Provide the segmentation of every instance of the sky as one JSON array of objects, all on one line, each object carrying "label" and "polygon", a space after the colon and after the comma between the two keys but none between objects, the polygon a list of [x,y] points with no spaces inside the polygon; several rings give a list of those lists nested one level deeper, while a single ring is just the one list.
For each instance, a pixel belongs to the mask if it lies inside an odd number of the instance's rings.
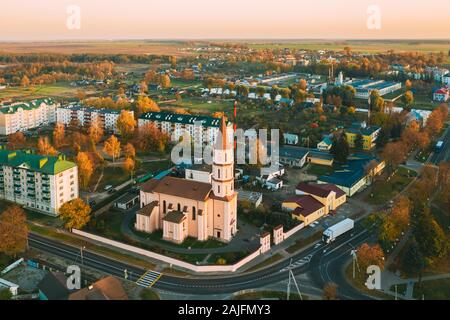
[{"label": "sky", "polygon": [[[100,39],[446,39],[450,38],[449,0],[257,0],[0,0],[0,41]],[[80,9],[79,20],[75,11],[70,11],[71,5],[76,5]]]}]

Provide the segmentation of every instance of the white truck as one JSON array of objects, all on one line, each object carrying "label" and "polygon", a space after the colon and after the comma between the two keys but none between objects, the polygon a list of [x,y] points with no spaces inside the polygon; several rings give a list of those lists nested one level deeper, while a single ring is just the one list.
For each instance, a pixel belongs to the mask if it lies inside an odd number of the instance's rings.
[{"label": "white truck", "polygon": [[348,218],[330,227],[325,230],[322,237],[322,241],[327,244],[333,242],[338,237],[354,228],[354,220]]}]

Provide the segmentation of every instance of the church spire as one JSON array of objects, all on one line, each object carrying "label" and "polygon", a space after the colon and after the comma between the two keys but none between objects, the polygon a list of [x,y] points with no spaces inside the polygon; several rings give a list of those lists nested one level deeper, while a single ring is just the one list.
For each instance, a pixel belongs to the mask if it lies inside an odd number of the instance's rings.
[{"label": "church spire", "polygon": [[221,140],[220,147],[222,150],[226,150],[228,147],[227,127],[226,123],[225,116],[223,116],[221,120],[221,125],[220,129],[221,135]]}]

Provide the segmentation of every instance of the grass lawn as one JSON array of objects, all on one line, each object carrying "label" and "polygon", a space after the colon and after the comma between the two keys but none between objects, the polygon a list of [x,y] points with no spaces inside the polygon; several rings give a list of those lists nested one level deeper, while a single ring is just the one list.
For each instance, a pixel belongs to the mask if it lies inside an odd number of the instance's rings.
[{"label": "grass lawn", "polygon": [[[401,284],[398,284],[397,287],[397,293],[403,295],[407,294],[406,293],[407,284],[403,284],[405,283]],[[392,285],[390,288],[391,291],[394,292],[395,292],[395,285]]]},{"label": "grass lawn", "polygon": [[300,239],[298,240],[292,245],[286,249],[287,252],[292,254],[293,253],[310,244],[314,242],[315,242],[321,238],[323,233],[318,231],[311,236],[305,239]]},{"label": "grass lawn", "polygon": [[276,252],[276,254],[267,259],[261,263],[250,268],[246,271],[248,272],[263,268],[276,262],[282,259],[283,257],[284,256]]},{"label": "grass lawn", "polygon": [[[286,292],[276,291],[258,291],[254,292],[250,292],[238,295],[233,298],[235,300],[260,300],[264,299],[281,300],[287,300],[287,294]],[[301,299],[297,292],[292,292],[291,290],[290,299],[291,300],[301,300]],[[309,300],[309,297],[303,294],[302,295],[303,300]]]},{"label": "grass lawn", "polygon": [[173,163],[169,160],[161,160],[163,161],[142,162],[139,164],[135,175],[138,175],[150,173],[155,173],[155,174],[168,169],[172,167]]},{"label": "grass lawn", "polygon": [[146,288],[142,290],[139,295],[142,300],[160,300],[160,298],[158,294],[154,291],[150,289]]},{"label": "grass lawn", "polygon": [[0,271],[2,270],[9,265],[12,260],[10,257],[5,255],[6,254],[0,253]]},{"label": "grass lawn", "polygon": [[395,174],[391,178],[375,181],[371,187],[371,194],[366,199],[366,201],[372,204],[378,205],[387,203],[391,199],[403,190],[413,179],[417,175],[414,171],[401,167],[399,167]]},{"label": "grass lawn", "polygon": [[413,297],[417,299],[434,300],[450,300],[450,278],[446,278],[448,279],[443,279],[427,281],[424,281],[420,284],[415,282],[413,293]]},{"label": "grass lawn", "polygon": [[171,79],[171,86],[175,87],[184,88],[188,88],[192,87],[199,86],[203,83],[202,82],[198,80],[193,80],[175,79]]},{"label": "grass lawn", "polygon": [[332,167],[319,165],[315,164],[310,164],[307,170],[307,173],[310,174],[318,176],[325,175],[331,175],[333,172],[334,171]]},{"label": "grass lawn", "polygon": [[[103,176],[98,186],[97,191],[102,191],[106,185],[110,185],[117,186],[121,184],[130,179],[130,175],[119,165],[115,166],[111,166],[103,168]],[[95,186],[102,172],[99,168],[93,175],[91,179],[89,185],[90,183],[89,190],[91,190]]]},{"label": "grass lawn", "polygon": [[[192,98],[186,98],[181,101],[168,104],[161,104],[161,109],[168,108],[172,109],[175,108],[183,108],[188,110],[194,114],[199,113],[203,113],[210,114],[217,111],[222,111],[231,112],[233,107],[233,101],[215,100],[214,99],[208,100]],[[210,101],[210,103],[207,102]]]}]

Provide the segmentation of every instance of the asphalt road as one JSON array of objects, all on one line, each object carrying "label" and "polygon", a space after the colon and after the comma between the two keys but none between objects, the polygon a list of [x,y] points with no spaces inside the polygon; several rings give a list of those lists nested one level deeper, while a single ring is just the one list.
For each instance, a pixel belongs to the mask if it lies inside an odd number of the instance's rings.
[{"label": "asphalt road", "polygon": [[[288,279],[288,268],[292,262],[294,275],[305,273],[309,271],[318,288],[323,288],[324,283],[332,281],[338,284],[343,299],[368,299],[368,297],[349,286],[341,273],[343,264],[350,259],[350,250],[367,240],[369,236],[368,232],[357,223],[354,229],[331,244],[327,245],[320,242],[309,248],[295,255],[290,260],[284,260],[263,269],[248,273],[225,276],[205,276],[193,278],[185,278],[163,274],[154,284],[153,288],[179,293],[192,294],[231,293],[246,289],[251,289],[281,282]],[[30,233],[29,242],[31,247],[74,262],[74,264],[83,265],[123,279],[127,269],[128,280],[136,282],[149,271],[147,270],[91,252],[87,249],[83,250],[83,262],[80,256],[80,248],[75,247]]]},{"label": "asphalt road", "polygon": [[449,126],[444,134],[444,135],[439,139],[443,141],[443,145],[440,151],[438,152],[434,152],[430,160],[433,164],[438,165],[440,162],[445,161],[449,161],[450,157],[450,126]]}]

